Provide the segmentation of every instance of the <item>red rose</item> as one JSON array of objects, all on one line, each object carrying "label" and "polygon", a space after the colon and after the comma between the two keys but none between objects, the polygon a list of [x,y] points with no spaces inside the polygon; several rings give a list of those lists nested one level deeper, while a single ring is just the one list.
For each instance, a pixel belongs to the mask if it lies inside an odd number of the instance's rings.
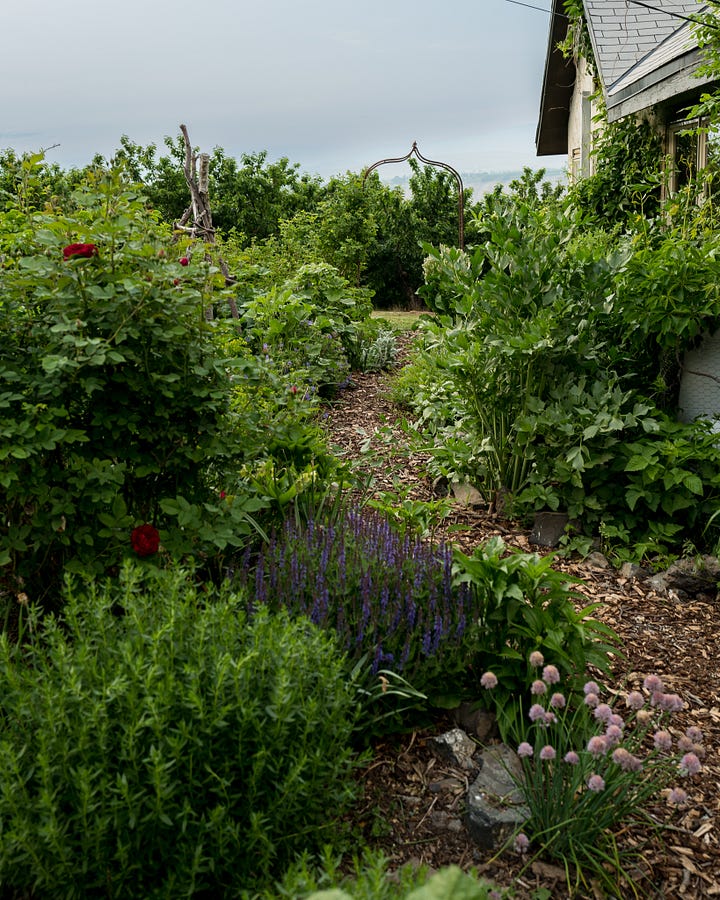
[{"label": "red rose", "polygon": [[189,264],[189,258],[185,256],[183,256],[179,261],[182,266],[188,266]]},{"label": "red rose", "polygon": [[173,285],[177,287],[180,283],[180,279],[176,278],[173,281]]},{"label": "red rose", "polygon": [[133,529],[131,536],[131,545],[133,550],[141,557],[149,556],[157,552],[159,548],[160,538],[158,530],[153,526],[147,523]]},{"label": "red rose", "polygon": [[89,243],[74,243],[63,248],[63,257],[65,261],[72,258],[90,258],[98,254],[98,250],[95,244]]}]

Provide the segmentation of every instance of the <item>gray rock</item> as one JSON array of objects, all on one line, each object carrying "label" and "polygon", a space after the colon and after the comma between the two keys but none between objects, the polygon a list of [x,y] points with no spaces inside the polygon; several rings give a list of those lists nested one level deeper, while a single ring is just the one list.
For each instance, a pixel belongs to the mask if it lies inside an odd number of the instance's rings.
[{"label": "gray rock", "polygon": [[461,728],[456,728],[439,736],[430,739],[429,744],[436,755],[446,762],[455,767],[468,770],[476,769],[476,765],[471,759],[479,747]]},{"label": "gray rock", "polygon": [[522,802],[522,795],[514,779],[522,778],[522,765],[516,754],[505,744],[484,748],[478,759],[481,766],[480,773],[471,786],[468,794],[467,811],[467,826],[471,836],[483,849],[493,849],[506,841],[529,817],[529,812]]},{"label": "gray rock", "polygon": [[540,546],[551,548],[557,547],[564,533],[569,521],[568,514],[561,512],[542,511],[536,514],[532,530],[529,536],[530,543]]},{"label": "gray rock", "polygon": [[667,581],[663,573],[658,573],[647,581],[647,585],[654,592],[663,596],[667,593],[668,587]]},{"label": "gray rock", "polygon": [[585,563],[590,566],[597,569],[603,569],[610,568],[610,563],[606,557],[601,553],[597,551],[592,551],[585,559]]},{"label": "gray rock", "polygon": [[621,577],[627,580],[643,580],[650,577],[650,571],[636,563],[627,562],[622,565],[620,572]]},{"label": "gray rock", "polygon": [[464,482],[460,482],[452,481],[451,488],[454,496],[460,505],[467,507],[477,507],[484,506],[485,502],[479,491],[471,484]]},{"label": "gray rock", "polygon": [[477,707],[477,704],[470,702],[462,702],[452,713],[454,722],[467,733],[473,736],[482,743],[487,742],[494,734],[496,727],[496,718],[494,713]]},{"label": "gray rock", "polygon": [[704,556],[696,558],[684,558],[676,561],[662,574],[669,587],[677,591],[683,591],[689,594],[706,593],[717,593],[720,576],[720,562],[714,556]]}]

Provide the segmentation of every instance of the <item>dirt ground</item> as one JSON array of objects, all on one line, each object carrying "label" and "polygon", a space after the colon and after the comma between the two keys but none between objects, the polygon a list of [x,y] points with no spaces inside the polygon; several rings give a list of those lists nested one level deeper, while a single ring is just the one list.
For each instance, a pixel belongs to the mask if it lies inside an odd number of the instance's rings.
[{"label": "dirt ground", "polygon": [[[579,588],[591,601],[603,604],[595,615],[621,635],[625,657],[613,660],[612,682],[605,677],[605,684],[638,686],[646,674],[655,673],[663,678],[667,690],[680,694],[687,704],[675,723],[683,728],[695,724],[704,731],[706,752],[702,771],[691,780],[689,805],[673,813],[664,843],[645,850],[640,883],[643,897],[674,898],[720,897],[720,837],[717,820],[720,807],[720,620],[717,594],[681,598],[671,591],[666,596],[654,592],[642,581],[627,579],[597,557],[592,564],[579,559],[556,562],[583,580]],[[407,863],[428,865],[434,869],[450,864],[473,868],[502,887],[513,887],[518,898],[535,898],[539,889],[546,889],[545,897],[568,897],[563,871],[547,860],[528,861],[509,852],[500,856],[479,849],[468,836],[464,822],[464,800],[468,787],[467,773],[451,770],[432,754],[428,739],[451,726],[441,719],[430,728],[377,742],[371,764],[361,772],[365,797],[357,811],[357,821],[370,845],[382,849],[395,868]],[[333,446],[347,460],[365,460],[371,490],[378,495],[403,486],[411,499],[436,499],[424,466],[426,456],[409,451],[399,422],[404,414],[389,400],[389,375],[354,375],[354,386],[328,407],[324,421]],[[539,549],[530,545],[528,529],[499,518],[486,509],[457,508],[443,524],[444,533],[468,552],[492,535],[501,535],[509,546],[526,551]],[[619,838],[624,846],[638,846],[646,836],[629,830]],[[665,822],[668,808],[662,800],[658,800],[657,817]],[[618,886],[618,898],[632,896],[626,888]]]}]

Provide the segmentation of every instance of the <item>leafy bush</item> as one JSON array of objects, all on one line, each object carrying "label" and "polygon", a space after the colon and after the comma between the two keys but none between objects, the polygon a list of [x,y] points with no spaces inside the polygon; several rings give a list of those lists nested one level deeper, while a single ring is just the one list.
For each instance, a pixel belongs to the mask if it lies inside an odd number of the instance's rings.
[{"label": "leafy bush", "polygon": [[[208,297],[209,272],[204,264],[181,265],[169,256],[164,236],[148,216],[141,198],[123,188],[111,172],[92,179],[73,196],[79,210],[73,217],[38,213],[29,218],[32,238],[2,270],[0,312],[1,432],[0,471],[5,514],[0,525],[0,563],[32,596],[54,584],[64,565],[72,560],[77,567],[101,572],[128,552],[129,530],[145,521],[160,524],[162,501],[180,496],[190,503],[208,502],[214,493],[201,464],[222,448],[230,394],[227,370],[202,311]],[[238,503],[224,540],[251,529]]]},{"label": "leafy bush", "polygon": [[355,724],[356,703],[334,642],[309,623],[262,609],[248,619],[242,595],[198,591],[182,572],[162,573],[126,567],[118,586],[68,585],[63,617],[39,619],[32,609],[24,641],[17,644],[0,635],[0,707],[4,724],[0,747],[0,880],[6,889],[33,890],[43,897],[143,896],[148,897],[231,896],[280,874],[298,852],[332,842],[339,815],[352,797],[350,737]]},{"label": "leafy bush", "polygon": [[571,578],[551,568],[551,559],[517,552],[505,557],[503,541],[493,540],[469,557],[442,544],[435,546],[406,532],[398,534],[386,518],[365,511],[348,510],[336,520],[311,520],[300,527],[291,519],[256,559],[246,552],[243,568],[234,574],[243,586],[254,588],[253,601],[310,618],[314,623],[336,631],[361,689],[368,693],[369,703],[395,696],[418,699],[422,691],[431,704],[450,707],[478,696],[481,672],[492,665],[499,674],[503,696],[510,697],[528,686],[527,653],[540,647],[565,672],[581,675],[589,663],[607,669],[607,653],[618,641],[610,629],[590,617],[594,604],[576,612]]},{"label": "leafy bush", "polygon": [[504,542],[499,538],[493,538],[469,557],[456,550],[455,580],[472,586],[478,616],[476,628],[477,644],[473,664],[478,686],[481,673],[491,668],[498,682],[493,698],[498,714],[499,727],[504,735],[512,719],[514,699],[526,690],[532,679],[526,661],[532,652],[542,652],[549,662],[571,678],[582,678],[589,664],[605,672],[609,667],[608,653],[618,654],[619,638],[609,627],[590,616],[601,604],[589,604],[578,610],[575,601],[585,598],[571,587],[576,580],[552,567],[552,556],[517,552],[506,556]]},{"label": "leafy bush", "polygon": [[[683,736],[672,738],[667,722],[684,704],[679,696],[665,692],[661,679],[652,675],[644,679],[643,689],[624,692],[624,708],[620,714],[616,705],[601,700],[602,690],[595,681],[585,682],[583,699],[576,703],[559,688],[560,674],[555,666],[544,665],[541,678],[538,670],[545,662],[538,652],[528,662],[537,675],[530,691],[533,702],[526,717],[517,717],[513,734],[523,766],[523,774],[518,783],[530,814],[524,829],[538,848],[563,863],[571,892],[597,882],[614,893],[623,879],[636,896],[637,890],[628,857],[642,857],[642,845],[631,851],[621,851],[616,842],[617,832],[635,822],[650,836],[662,827],[647,806],[663,792],[671,805],[681,806],[688,800],[684,788],[670,788],[678,779],[699,773],[704,752],[700,729],[691,726]],[[525,833],[515,845],[525,852],[529,847]]]},{"label": "leafy bush", "polygon": [[291,897],[304,900],[449,900],[500,900],[511,897],[511,893],[497,889],[490,883],[477,877],[474,872],[463,872],[458,866],[449,866],[429,876],[426,866],[407,865],[389,875],[388,861],[381,856],[366,853],[353,859],[353,870],[350,876],[343,876],[338,870],[337,861],[325,855],[319,871],[309,865],[306,859],[295,865],[286,875],[277,890],[264,892],[259,900],[276,900],[280,897]]},{"label": "leafy bush", "polygon": [[316,624],[336,631],[351,663],[367,667],[371,683],[377,683],[376,674],[382,670],[392,670],[410,681],[415,689],[424,692],[443,690],[452,673],[462,680],[467,663],[471,625],[475,618],[468,588],[454,586],[452,575],[452,550],[445,545],[433,546],[416,537],[396,533],[386,519],[365,511],[347,510],[336,521],[310,520],[301,526],[289,519],[256,560],[247,552],[243,569],[235,573],[241,584],[255,587],[253,601],[308,617]]}]

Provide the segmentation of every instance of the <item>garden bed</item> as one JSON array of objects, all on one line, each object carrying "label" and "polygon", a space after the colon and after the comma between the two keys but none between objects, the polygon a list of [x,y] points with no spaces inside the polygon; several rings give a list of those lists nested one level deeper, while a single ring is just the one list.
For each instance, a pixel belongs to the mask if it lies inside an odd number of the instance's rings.
[{"label": "garden bed", "polygon": [[[582,579],[579,589],[592,602],[603,603],[596,616],[614,629],[622,638],[625,657],[613,659],[613,686],[633,686],[650,672],[660,674],[670,690],[679,693],[687,703],[677,722],[680,726],[698,725],[705,734],[706,756],[701,774],[695,778],[687,808],[674,814],[665,849],[657,842],[645,856],[647,897],[720,897],[720,839],[717,820],[720,809],[720,639],[717,628],[718,596],[680,597],[671,591],[661,596],[643,581],[623,578],[597,555],[591,561],[558,559],[557,565]],[[375,745],[373,762],[361,773],[366,795],[355,819],[368,843],[385,851],[395,869],[407,863],[438,868],[450,864],[473,867],[502,886],[514,886],[518,897],[564,897],[563,870],[539,859],[529,864],[511,854],[498,857],[475,846],[464,828],[463,809],[467,774],[446,769],[431,752],[427,739],[449,728],[449,720],[440,718],[431,728],[382,740]],[[400,424],[402,415],[389,398],[389,375],[353,375],[353,385],[328,409],[324,421],[336,450],[346,459],[359,460],[371,480],[368,493],[380,498],[384,492],[399,491],[412,500],[437,500],[424,466],[427,455],[409,448]],[[438,528],[437,536],[454,540],[467,553],[493,535],[501,535],[511,549],[537,550],[529,544],[529,530],[484,509],[456,507]],[[647,837],[629,830],[621,840],[635,845]],[[661,801],[657,817],[666,818],[666,808]]]}]

